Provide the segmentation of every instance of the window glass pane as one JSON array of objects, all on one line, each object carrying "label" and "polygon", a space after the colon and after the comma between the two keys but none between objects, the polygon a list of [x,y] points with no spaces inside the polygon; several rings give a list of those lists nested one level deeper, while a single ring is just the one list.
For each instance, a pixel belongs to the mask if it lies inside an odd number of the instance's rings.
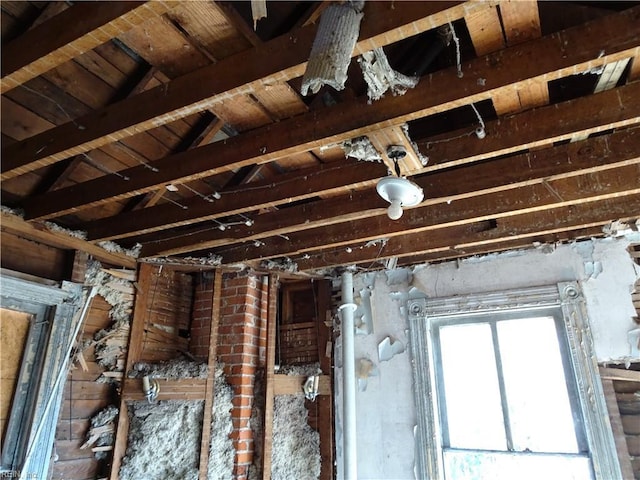
[{"label": "window glass pane", "polygon": [[515,451],[552,452],[579,452],[572,413],[555,325],[553,317],[541,317],[499,321],[497,325],[498,335],[513,444]]},{"label": "window glass pane", "polygon": [[569,455],[548,455],[540,454],[536,455],[501,452],[445,451],[444,458],[445,476],[447,480],[476,480],[480,479],[501,480],[542,480],[592,480],[590,460],[587,456]]},{"label": "window glass pane", "polygon": [[446,325],[439,329],[445,399],[447,416],[446,423],[449,435],[449,446],[459,448],[468,448],[498,450],[506,450],[506,440],[494,351],[490,324],[479,324]]}]

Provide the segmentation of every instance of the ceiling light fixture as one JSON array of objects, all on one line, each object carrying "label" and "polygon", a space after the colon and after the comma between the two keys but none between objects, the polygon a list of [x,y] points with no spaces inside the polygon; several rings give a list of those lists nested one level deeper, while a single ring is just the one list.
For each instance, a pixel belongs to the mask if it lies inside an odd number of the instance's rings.
[{"label": "ceiling light fixture", "polygon": [[400,168],[398,161],[406,156],[406,149],[402,146],[390,146],[387,150],[387,155],[394,161],[396,177],[392,175],[382,178],[377,184],[376,189],[379,195],[390,204],[387,210],[388,217],[392,220],[398,220],[403,214],[403,207],[410,207],[415,206],[422,202],[424,195],[422,188],[413,182],[400,175]]},{"label": "ceiling light fixture", "polygon": [[415,206],[422,202],[424,196],[422,188],[409,180],[402,177],[388,176],[381,179],[378,183],[376,187],[377,192],[382,198],[390,203],[386,213],[391,220],[397,220],[403,215],[403,207],[410,207]]}]

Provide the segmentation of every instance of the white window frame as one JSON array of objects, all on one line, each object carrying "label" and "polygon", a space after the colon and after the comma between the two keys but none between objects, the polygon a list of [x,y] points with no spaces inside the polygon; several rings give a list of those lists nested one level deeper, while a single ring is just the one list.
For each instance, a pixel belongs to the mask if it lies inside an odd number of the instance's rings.
[{"label": "white window frame", "polygon": [[442,447],[433,353],[434,351],[431,335],[432,322],[471,314],[512,311],[517,312],[544,310],[553,307],[561,307],[575,382],[577,389],[587,443],[596,480],[608,480],[622,477],[595,354],[582,291],[577,282],[563,282],[553,285],[489,293],[439,298],[417,298],[408,300],[410,340],[413,359],[414,393],[417,418],[415,460],[416,477],[434,480],[444,478]]}]

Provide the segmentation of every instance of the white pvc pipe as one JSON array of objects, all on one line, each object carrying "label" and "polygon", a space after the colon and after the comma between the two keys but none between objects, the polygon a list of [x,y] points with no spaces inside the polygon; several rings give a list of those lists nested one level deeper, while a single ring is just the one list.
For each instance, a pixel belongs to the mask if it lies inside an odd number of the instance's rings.
[{"label": "white pvc pipe", "polygon": [[357,480],[357,453],[356,430],[356,385],[354,339],[355,334],[354,319],[354,312],[357,307],[353,302],[353,278],[351,272],[344,272],[342,276],[342,304],[340,308],[342,322],[341,335],[342,339],[343,375],[343,438],[344,480]]}]

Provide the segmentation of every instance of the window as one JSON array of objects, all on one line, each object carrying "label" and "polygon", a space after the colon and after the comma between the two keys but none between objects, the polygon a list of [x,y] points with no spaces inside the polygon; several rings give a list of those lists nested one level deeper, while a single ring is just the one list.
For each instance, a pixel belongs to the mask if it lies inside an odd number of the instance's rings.
[{"label": "window", "polygon": [[483,478],[499,479],[556,478],[581,480],[619,478],[620,472],[601,387],[597,373],[581,294],[577,283],[567,283],[556,286],[444,299],[416,299],[409,302],[410,322],[418,419],[416,454],[416,465],[421,477],[460,480]]},{"label": "window", "polygon": [[[53,442],[71,348],[95,290],[85,294],[81,285],[65,282],[59,287],[43,284],[2,275],[0,279],[0,311],[5,312],[22,312],[28,320],[26,339],[19,355],[21,364],[15,380],[15,388],[1,444],[0,459],[0,477],[17,475],[18,470],[22,472],[21,478],[47,478]],[[16,317],[4,316],[3,321],[14,321]]]}]

